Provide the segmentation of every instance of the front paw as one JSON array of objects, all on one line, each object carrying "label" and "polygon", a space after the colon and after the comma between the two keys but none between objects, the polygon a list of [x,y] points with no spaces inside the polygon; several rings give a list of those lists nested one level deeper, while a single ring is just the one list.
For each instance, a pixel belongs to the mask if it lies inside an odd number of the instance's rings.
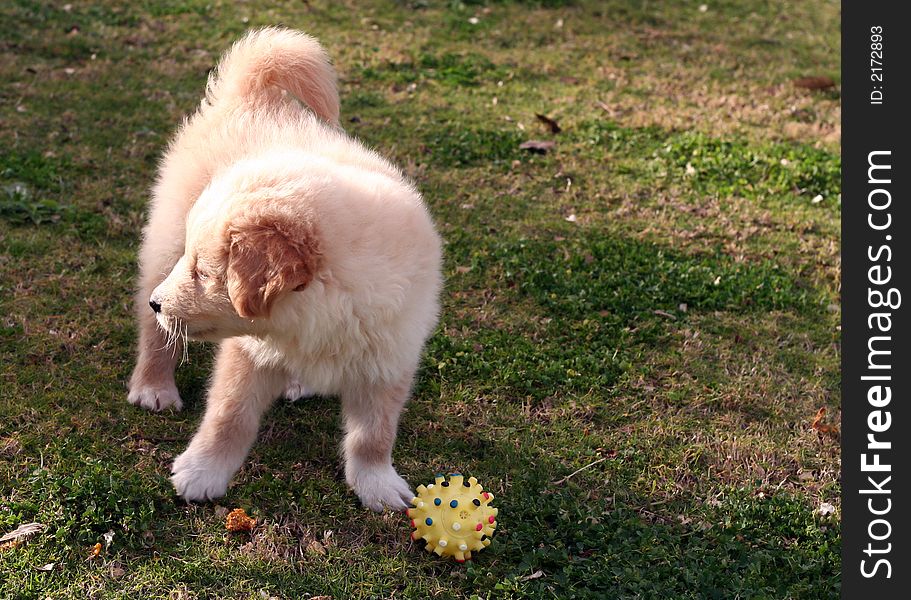
[{"label": "front paw", "polygon": [[158,412],[168,408],[178,411],[182,410],[183,404],[176,386],[172,383],[164,383],[159,385],[135,384],[131,383],[127,401],[132,404],[148,410]]},{"label": "front paw", "polygon": [[364,466],[350,465],[354,468],[348,469],[347,478],[349,484],[358,496],[363,505],[377,512],[382,512],[385,508],[400,511],[410,507],[414,494],[407,482],[399,476],[391,465],[375,466]]},{"label": "front paw", "polygon": [[222,496],[226,493],[227,487],[233,472],[225,468],[216,461],[200,455],[189,449],[175,459],[172,469],[171,481],[178,495],[188,502],[205,502]]}]

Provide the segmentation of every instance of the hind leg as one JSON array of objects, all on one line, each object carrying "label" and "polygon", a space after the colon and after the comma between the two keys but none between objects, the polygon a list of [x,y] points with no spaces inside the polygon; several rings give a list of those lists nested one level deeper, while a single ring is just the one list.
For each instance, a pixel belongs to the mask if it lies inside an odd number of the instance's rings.
[{"label": "hind leg", "polygon": [[387,507],[394,510],[404,510],[409,504],[414,495],[408,483],[398,475],[392,464],[392,451],[395,440],[400,414],[409,396],[413,375],[409,374],[396,383],[353,386],[341,393],[345,434],[342,448],[345,462],[345,471],[347,483],[356,493],[364,506],[376,511],[381,511]]}]

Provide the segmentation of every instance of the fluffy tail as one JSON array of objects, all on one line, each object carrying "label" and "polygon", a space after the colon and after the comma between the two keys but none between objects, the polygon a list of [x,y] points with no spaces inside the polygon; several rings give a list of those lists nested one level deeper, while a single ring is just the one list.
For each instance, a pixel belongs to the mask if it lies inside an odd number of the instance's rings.
[{"label": "fluffy tail", "polygon": [[329,124],[338,125],[339,113],[339,102],[335,72],[324,49],[315,38],[297,31],[272,27],[268,27],[250,32],[234,44],[224,56],[208,81],[206,98],[208,103],[213,104],[220,98],[239,98],[251,103],[270,102],[279,96],[279,90],[284,90],[295,96]]}]

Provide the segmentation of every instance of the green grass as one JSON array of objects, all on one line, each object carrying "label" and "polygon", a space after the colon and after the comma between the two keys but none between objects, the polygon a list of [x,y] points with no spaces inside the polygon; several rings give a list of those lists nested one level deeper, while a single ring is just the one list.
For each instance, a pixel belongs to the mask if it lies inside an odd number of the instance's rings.
[{"label": "green grass", "polygon": [[[836,422],[839,410],[839,92],[810,93],[791,86],[794,77],[825,74],[839,81],[839,7],[821,0],[795,3],[691,2],[284,2],[261,4],[192,1],[49,5],[18,0],[1,8],[0,187],[0,535],[32,520],[48,527],[17,547],[0,549],[0,598],[296,598],[322,595],[337,598],[833,598],[839,593],[839,444],[809,428],[820,407]],[[447,244],[442,322],[429,343],[415,393],[402,421],[394,462],[413,485],[452,469],[473,475],[495,493],[502,517],[493,545],[463,567],[434,558],[409,541],[406,517],[363,511],[338,470],[339,416],[335,398],[279,403],[265,419],[259,441],[225,497],[214,505],[184,505],[175,498],[166,476],[200,419],[213,348],[195,344],[177,374],[186,411],[152,416],[124,401],[135,341],[131,302],[139,233],[158,158],[174,128],[199,100],[208,71],[224,48],[248,27],[277,23],[302,28],[323,39],[341,75],[342,119],[347,130],[402,165],[424,193]],[[259,519],[253,534],[227,534],[224,510],[240,506]],[[542,156],[518,148],[527,140],[553,140],[556,147]],[[563,131],[553,135],[534,116],[540,112],[558,121]],[[837,506],[834,516],[817,512],[823,501]]]}]

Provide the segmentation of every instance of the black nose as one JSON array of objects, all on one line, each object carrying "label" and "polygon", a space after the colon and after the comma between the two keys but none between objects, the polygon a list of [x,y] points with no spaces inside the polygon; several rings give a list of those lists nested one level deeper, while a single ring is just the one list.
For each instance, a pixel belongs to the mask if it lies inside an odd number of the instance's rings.
[{"label": "black nose", "polygon": [[149,303],[150,306],[155,313],[160,313],[161,309],[161,304],[152,298]]}]

